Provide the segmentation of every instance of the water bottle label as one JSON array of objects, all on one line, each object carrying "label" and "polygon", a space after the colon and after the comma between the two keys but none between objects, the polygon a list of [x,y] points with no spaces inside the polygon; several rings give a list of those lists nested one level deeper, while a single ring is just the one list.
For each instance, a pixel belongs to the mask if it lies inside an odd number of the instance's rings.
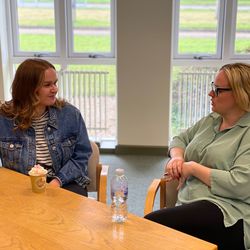
[{"label": "water bottle label", "polygon": [[112,189],[111,194],[112,197],[116,196],[120,196],[125,197],[127,198],[128,194],[128,188],[123,189],[118,191],[113,191]]}]

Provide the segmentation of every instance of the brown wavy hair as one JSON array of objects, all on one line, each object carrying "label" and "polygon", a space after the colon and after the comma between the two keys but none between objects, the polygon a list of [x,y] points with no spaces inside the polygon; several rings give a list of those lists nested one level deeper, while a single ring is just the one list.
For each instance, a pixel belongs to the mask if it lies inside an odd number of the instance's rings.
[{"label": "brown wavy hair", "polygon": [[[37,93],[39,89],[42,85],[44,80],[45,75],[45,71],[50,68],[55,69],[54,65],[47,61],[42,59],[27,59],[19,65],[12,83],[12,99],[1,104],[0,109],[0,114],[1,114],[14,120],[17,125],[17,128],[24,130],[28,129],[31,125],[32,120],[36,114],[35,113],[36,108],[39,104],[39,99]],[[65,100],[56,99],[54,106],[59,108],[65,105]]]},{"label": "brown wavy hair", "polygon": [[231,64],[227,64],[221,67],[220,70],[223,70],[227,77],[229,84],[231,87],[233,91],[233,93],[235,97],[236,102],[241,109],[247,112],[250,112],[250,64],[242,63],[233,63]]}]

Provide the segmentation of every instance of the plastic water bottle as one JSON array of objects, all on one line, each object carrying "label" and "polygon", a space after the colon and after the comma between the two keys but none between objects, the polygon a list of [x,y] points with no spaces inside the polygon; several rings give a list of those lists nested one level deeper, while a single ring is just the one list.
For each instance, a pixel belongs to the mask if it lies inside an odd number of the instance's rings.
[{"label": "plastic water bottle", "polygon": [[127,218],[127,207],[128,187],[128,182],[127,178],[124,174],[124,169],[119,168],[115,170],[115,175],[112,177],[111,182],[111,197],[112,201],[111,206],[112,218],[112,222],[121,223],[125,222]]}]

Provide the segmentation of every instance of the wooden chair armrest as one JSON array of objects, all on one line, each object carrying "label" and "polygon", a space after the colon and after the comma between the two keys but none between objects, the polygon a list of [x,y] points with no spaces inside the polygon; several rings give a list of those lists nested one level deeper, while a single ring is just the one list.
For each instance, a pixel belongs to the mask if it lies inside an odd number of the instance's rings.
[{"label": "wooden chair armrest", "polygon": [[159,179],[154,179],[150,185],[148,189],[146,199],[145,201],[144,214],[145,215],[153,211],[153,210],[154,205],[155,197],[160,186],[161,180]]},{"label": "wooden chair armrest", "polygon": [[108,171],[109,167],[110,166],[106,165],[99,164],[98,168],[102,168],[100,170],[100,184],[98,188],[98,195],[97,200],[104,203],[107,203],[107,183]]}]

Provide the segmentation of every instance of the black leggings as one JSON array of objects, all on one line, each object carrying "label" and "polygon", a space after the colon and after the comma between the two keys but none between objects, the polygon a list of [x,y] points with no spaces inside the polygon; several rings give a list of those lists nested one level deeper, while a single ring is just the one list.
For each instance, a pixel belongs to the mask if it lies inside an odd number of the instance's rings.
[{"label": "black leggings", "polygon": [[244,244],[243,221],[241,220],[237,221],[233,226],[229,227],[225,227],[223,221],[223,215],[221,211],[218,206],[208,201],[203,200],[183,205],[172,208],[167,208],[156,211],[149,214],[145,216],[145,218],[177,230],[199,238],[215,244],[218,246],[218,250],[245,250]]}]

